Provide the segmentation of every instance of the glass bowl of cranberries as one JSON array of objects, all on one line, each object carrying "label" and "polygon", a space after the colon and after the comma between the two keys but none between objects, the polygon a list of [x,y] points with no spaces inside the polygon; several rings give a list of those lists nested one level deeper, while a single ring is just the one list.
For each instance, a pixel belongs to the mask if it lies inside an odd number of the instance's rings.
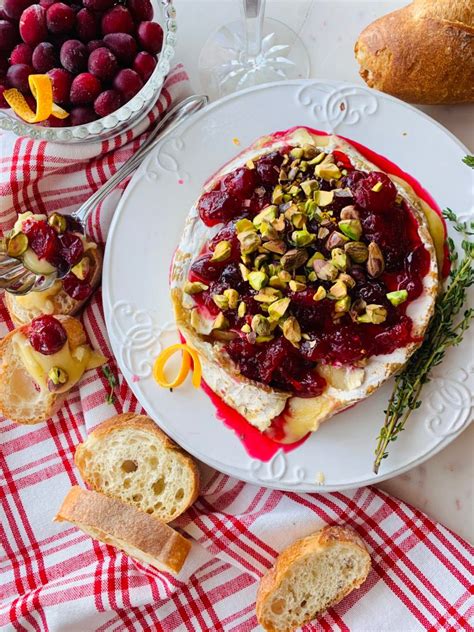
[{"label": "glass bowl of cranberries", "polygon": [[[109,139],[131,128],[150,111],[157,99],[174,55],[176,39],[176,16],[172,0],[4,0],[0,5],[0,129],[10,130],[18,135],[55,142],[84,142]],[[31,124],[25,122],[10,109],[2,94],[6,89],[15,88],[22,93],[31,109],[35,111],[36,103],[29,89],[28,78],[30,74],[46,74],[52,79],[53,101],[69,113],[67,118],[61,119],[51,116],[43,123]]]}]

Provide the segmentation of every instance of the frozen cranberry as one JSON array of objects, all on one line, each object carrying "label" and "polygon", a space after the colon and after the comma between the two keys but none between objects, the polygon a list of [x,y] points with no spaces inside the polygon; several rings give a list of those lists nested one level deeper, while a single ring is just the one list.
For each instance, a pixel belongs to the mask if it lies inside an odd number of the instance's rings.
[{"label": "frozen cranberry", "polygon": [[21,92],[25,94],[29,92],[29,84],[28,79],[29,75],[33,73],[33,68],[26,64],[17,64],[10,66],[7,72],[7,80],[10,87],[18,89]]},{"label": "frozen cranberry", "polygon": [[153,16],[153,8],[150,0],[128,0],[127,5],[133,17],[136,22],[144,21],[148,21],[152,20]]},{"label": "frozen cranberry", "polygon": [[0,84],[0,109],[6,109],[10,107],[6,101],[3,95],[4,91],[7,89],[4,85]]},{"label": "frozen cranberry", "polygon": [[135,26],[131,15],[127,8],[121,5],[116,5],[104,14],[101,21],[101,27],[103,35],[114,33],[133,33]]},{"label": "frozen cranberry", "polygon": [[20,34],[24,42],[33,46],[34,46],[47,39],[46,14],[45,9],[38,4],[34,4],[25,9],[22,14],[20,19],[19,26]]},{"label": "frozen cranberry", "polygon": [[72,298],[76,300],[84,300],[90,296],[92,289],[88,282],[79,280],[73,273],[68,273],[63,279],[63,287],[66,293]]},{"label": "frozen cranberry", "polygon": [[83,6],[94,11],[104,11],[110,8],[115,4],[115,0],[83,0]]},{"label": "frozen cranberry", "polygon": [[68,119],[71,126],[81,125],[89,123],[97,119],[97,116],[92,108],[88,107],[79,106],[72,109],[70,113],[70,117]]},{"label": "frozen cranberry", "polygon": [[67,40],[62,46],[60,52],[60,60],[63,67],[70,72],[74,74],[78,74],[84,71],[87,67],[88,51],[86,46],[78,40]]},{"label": "frozen cranberry", "polygon": [[14,20],[19,20],[24,10],[32,4],[33,4],[33,0],[4,0],[3,5],[3,9],[7,17]]},{"label": "frozen cranberry", "polygon": [[95,39],[90,41],[87,43],[87,47],[90,54],[91,53],[99,48],[104,47],[106,43],[102,40]]},{"label": "frozen cranberry", "polygon": [[18,33],[17,29],[14,24],[6,20],[0,20],[0,52],[6,53],[10,53],[18,41],[19,39]]},{"label": "frozen cranberry", "polygon": [[133,69],[138,73],[144,82],[147,82],[156,66],[157,62],[155,58],[150,54],[144,51],[140,51],[135,58],[133,65]]},{"label": "frozen cranberry", "polygon": [[32,61],[32,55],[33,51],[32,47],[24,43],[20,43],[14,48],[11,54],[10,59],[10,65],[21,64],[26,64],[31,65]]},{"label": "frozen cranberry", "polygon": [[100,94],[97,98],[94,103],[94,109],[98,116],[103,117],[109,115],[120,107],[122,103],[122,99],[120,93],[114,90],[106,90]]},{"label": "frozen cranberry", "polygon": [[88,42],[96,37],[97,37],[98,32],[96,16],[87,8],[83,8],[77,13],[76,18],[76,31],[79,38],[84,42]]},{"label": "frozen cranberry", "polygon": [[119,62],[125,65],[131,65],[137,53],[137,45],[135,40],[131,35],[124,33],[113,33],[105,36],[104,41],[106,45],[115,55]]},{"label": "frozen cranberry", "polygon": [[91,53],[88,62],[88,68],[89,72],[102,81],[111,81],[116,74],[118,69],[117,61],[113,53],[107,47],[101,47]]},{"label": "frozen cranberry", "polygon": [[144,21],[139,24],[137,32],[138,34],[138,41],[144,50],[152,54],[156,54],[161,51],[163,40],[163,28],[157,23],[149,21]]},{"label": "frozen cranberry", "polygon": [[73,77],[68,71],[62,68],[53,68],[47,72],[52,81],[53,97],[54,103],[64,105],[69,103],[69,95]]},{"label": "frozen cranberry", "polygon": [[67,262],[71,266],[78,262],[82,258],[84,251],[83,243],[81,238],[73,233],[67,232],[59,236],[59,256]]},{"label": "frozen cranberry", "polygon": [[50,42],[42,42],[35,47],[32,57],[32,64],[35,71],[39,73],[45,73],[58,65],[58,61],[56,49]]},{"label": "frozen cranberry", "polygon": [[28,220],[23,223],[22,230],[28,237],[30,247],[40,259],[52,260],[56,257],[58,248],[58,241],[56,232],[43,220]]},{"label": "frozen cranberry", "polygon": [[357,181],[351,188],[352,193],[355,200],[358,205],[366,210],[376,213],[381,213],[390,209],[394,204],[397,193],[395,186],[386,174],[379,172],[371,172],[364,178]]},{"label": "frozen cranberry", "polygon": [[129,100],[143,87],[143,82],[139,75],[134,71],[130,69],[122,69],[116,76],[114,80],[114,88],[119,91],[123,97],[125,101]]},{"label": "frozen cranberry", "polygon": [[96,77],[89,73],[81,73],[73,79],[70,92],[70,100],[73,105],[87,105],[93,103],[101,91],[101,83]]},{"label": "frozen cranberry", "polygon": [[70,6],[60,2],[56,2],[47,9],[46,16],[46,23],[49,31],[54,34],[68,33],[74,29],[76,18],[74,11]]},{"label": "frozen cranberry", "polygon": [[60,321],[56,318],[50,315],[43,315],[33,320],[28,329],[28,339],[33,348],[38,352],[44,355],[50,355],[56,353],[62,349],[67,341],[67,333]]}]

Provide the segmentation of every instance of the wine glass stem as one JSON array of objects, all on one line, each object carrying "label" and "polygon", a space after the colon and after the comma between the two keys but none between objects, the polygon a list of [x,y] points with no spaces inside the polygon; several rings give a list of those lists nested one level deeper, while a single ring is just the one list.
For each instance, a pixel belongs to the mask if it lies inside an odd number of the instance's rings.
[{"label": "wine glass stem", "polygon": [[248,57],[255,57],[261,52],[262,38],[262,28],[265,9],[265,0],[241,0],[242,15],[246,45],[246,52]]}]

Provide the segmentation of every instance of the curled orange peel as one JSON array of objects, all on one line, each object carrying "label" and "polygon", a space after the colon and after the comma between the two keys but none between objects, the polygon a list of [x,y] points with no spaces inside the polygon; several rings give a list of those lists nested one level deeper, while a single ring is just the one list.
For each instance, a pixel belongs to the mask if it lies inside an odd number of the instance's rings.
[{"label": "curled orange peel", "polygon": [[[171,346],[162,351],[155,361],[153,368],[153,376],[156,382],[164,388],[175,388],[181,385],[185,380],[191,367],[191,359],[193,362],[193,370],[192,383],[195,388],[199,388],[202,377],[202,369],[200,360],[197,351],[186,344],[179,343]],[[167,362],[176,352],[182,350],[182,363],[177,376],[173,381],[168,382],[165,376],[164,371]]]},{"label": "curled orange peel", "polygon": [[57,118],[63,119],[69,116],[68,112],[53,103],[52,80],[47,74],[33,74],[28,77],[29,84],[32,94],[36,101],[36,113],[31,109],[22,93],[15,88],[4,91],[3,95],[8,104],[17,115],[28,123],[36,123],[44,121],[52,115]]}]

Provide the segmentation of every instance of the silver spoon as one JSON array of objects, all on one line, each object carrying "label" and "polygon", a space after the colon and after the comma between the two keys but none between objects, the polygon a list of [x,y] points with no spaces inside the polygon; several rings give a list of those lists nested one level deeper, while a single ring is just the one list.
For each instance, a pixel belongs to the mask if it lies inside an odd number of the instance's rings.
[{"label": "silver spoon", "polygon": [[[74,212],[69,216],[78,224],[78,228],[85,232],[87,219],[98,203],[104,199],[119,183],[133,172],[164,136],[170,132],[183,120],[208,104],[208,97],[204,95],[193,95],[180,102],[168,111],[162,119],[157,123],[144,143],[132,157],[120,167],[114,175],[105,183]],[[56,270],[49,275],[40,275],[33,272],[24,266],[21,260],[8,255],[6,251],[6,241],[2,240],[0,244],[0,288],[17,295],[24,295],[32,291],[43,291],[52,286],[55,281],[67,274],[68,270],[60,272]]]}]

